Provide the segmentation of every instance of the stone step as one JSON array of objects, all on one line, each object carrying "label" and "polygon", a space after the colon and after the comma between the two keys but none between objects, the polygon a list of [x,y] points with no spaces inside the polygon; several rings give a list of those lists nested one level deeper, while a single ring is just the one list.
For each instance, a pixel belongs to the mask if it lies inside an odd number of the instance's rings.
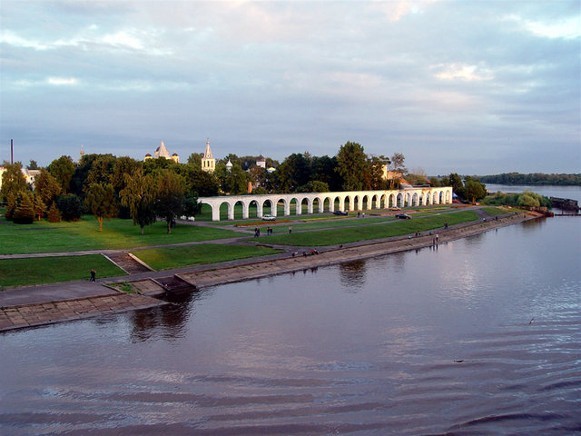
[{"label": "stone step", "polygon": [[130,253],[124,252],[116,253],[107,255],[109,259],[129,274],[139,273],[151,271],[151,270],[141,263],[136,260]]}]

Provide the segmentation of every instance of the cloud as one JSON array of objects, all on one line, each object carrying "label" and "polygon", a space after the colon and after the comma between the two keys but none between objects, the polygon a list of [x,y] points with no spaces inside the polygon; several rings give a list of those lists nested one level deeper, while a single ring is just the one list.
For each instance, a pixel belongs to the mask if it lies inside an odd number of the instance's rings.
[{"label": "cloud", "polygon": [[79,84],[79,80],[77,78],[73,77],[50,77],[46,79],[46,83],[50,85],[59,86],[75,86]]},{"label": "cloud", "polygon": [[484,68],[481,68],[476,65],[469,65],[452,63],[454,64],[443,64],[432,66],[431,69],[436,70],[435,77],[442,80],[460,80],[469,82],[476,81],[485,81],[492,80],[494,76],[491,71]]},{"label": "cloud", "polygon": [[525,30],[536,36],[552,39],[577,39],[581,37],[581,18],[579,15],[558,20],[551,22],[527,19],[517,15],[512,14],[503,18],[508,21],[515,23]]},{"label": "cloud", "polygon": [[[560,153],[579,147],[580,106],[579,19],[578,1],[541,2],[391,1],[334,2],[257,2],[141,1],[27,1],[3,0],[0,10],[1,78],[3,104],[12,109],[0,113],[0,138],[17,137],[40,162],[43,152],[50,162],[55,149],[74,155],[81,143],[137,157],[162,137],[182,155],[190,155],[193,145],[213,137],[217,153],[266,154],[278,159],[299,151],[333,155],[346,140],[360,141],[370,153],[389,155],[398,150],[410,157],[409,166],[422,166],[429,172],[461,169],[485,147],[496,154],[474,164],[488,174],[498,168],[512,170],[575,167],[573,159],[545,160],[547,143]],[[521,161],[514,159],[515,150],[523,150],[522,143],[507,151],[506,137],[520,138],[529,145]]]}]

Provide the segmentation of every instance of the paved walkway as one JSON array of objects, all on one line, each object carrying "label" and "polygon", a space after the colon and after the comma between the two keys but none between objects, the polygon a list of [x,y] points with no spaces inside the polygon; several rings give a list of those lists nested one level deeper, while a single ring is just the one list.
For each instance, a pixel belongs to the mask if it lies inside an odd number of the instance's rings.
[{"label": "paved walkway", "polygon": [[[268,256],[221,263],[217,265],[198,265],[167,271],[147,272],[132,274],[118,278],[101,279],[96,282],[78,281],[54,284],[13,288],[0,292],[0,332],[95,316],[105,313],[110,313],[148,308],[168,304],[162,300],[141,294],[126,294],[110,287],[104,283],[129,282],[134,283],[148,295],[147,288],[158,288],[151,295],[163,293],[162,279],[174,275],[198,289],[221,284],[337,264],[348,261],[433,246],[434,236],[427,234],[416,238],[411,236],[387,238],[382,240],[366,241],[321,249],[319,254],[303,256],[304,247],[296,249],[286,247],[284,252]],[[463,224],[439,231],[439,244],[481,233],[488,230],[517,223],[536,217],[519,214],[496,220]],[[152,286],[142,285],[151,281]]]}]

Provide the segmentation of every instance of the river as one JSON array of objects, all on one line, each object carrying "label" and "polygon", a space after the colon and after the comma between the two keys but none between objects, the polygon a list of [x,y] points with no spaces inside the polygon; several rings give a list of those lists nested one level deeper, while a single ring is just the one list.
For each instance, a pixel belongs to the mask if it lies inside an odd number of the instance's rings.
[{"label": "river", "polygon": [[173,434],[568,434],[581,431],[581,218],[557,217],[516,225],[428,249],[211,288],[188,296],[172,306],[0,334],[0,434],[155,434],[164,432]]}]

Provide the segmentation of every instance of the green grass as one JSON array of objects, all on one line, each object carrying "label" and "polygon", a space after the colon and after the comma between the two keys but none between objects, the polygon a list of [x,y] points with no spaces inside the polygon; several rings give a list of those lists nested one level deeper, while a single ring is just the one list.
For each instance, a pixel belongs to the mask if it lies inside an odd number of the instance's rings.
[{"label": "green grass", "polygon": [[84,279],[89,279],[91,269],[95,269],[97,273],[97,278],[120,276],[125,275],[124,272],[101,255],[95,254],[93,255],[49,257],[37,258],[0,259],[0,286],[17,286],[53,283]]},{"label": "green grass", "polygon": [[482,210],[487,214],[492,217],[493,217],[499,216],[507,214],[507,210],[500,207],[482,207],[481,211]]},{"label": "green grass", "polygon": [[91,216],[84,216],[80,221],[72,222],[49,223],[45,221],[37,221],[29,225],[20,225],[1,219],[0,224],[0,254],[40,253],[74,251],[113,249],[122,249],[155,245],[163,245],[187,242],[205,241],[239,236],[239,234],[230,230],[211,227],[204,227],[193,225],[179,224],[173,229],[171,234],[167,234],[165,222],[160,221],[145,228],[145,234],[141,235],[139,226],[134,226],[131,220],[113,219],[105,221],[103,231],[99,233],[96,219]]},{"label": "green grass", "polygon": [[356,220],[357,225],[346,227],[300,232],[296,232],[293,226],[293,234],[275,235],[267,237],[268,242],[274,244],[304,246],[320,246],[333,245],[398,236],[442,228],[446,222],[450,225],[479,220],[476,212],[469,210],[453,212],[443,214],[429,214],[422,216],[416,213],[412,220],[401,220],[387,219],[380,221],[378,225],[374,225],[373,220],[368,218]]},{"label": "green grass", "polygon": [[280,252],[271,248],[260,246],[234,245],[210,244],[196,244],[196,245],[177,247],[170,247],[147,249],[136,251],[133,254],[151,267],[157,270],[161,270],[175,268],[192,265],[217,263],[221,262],[273,254]]}]

